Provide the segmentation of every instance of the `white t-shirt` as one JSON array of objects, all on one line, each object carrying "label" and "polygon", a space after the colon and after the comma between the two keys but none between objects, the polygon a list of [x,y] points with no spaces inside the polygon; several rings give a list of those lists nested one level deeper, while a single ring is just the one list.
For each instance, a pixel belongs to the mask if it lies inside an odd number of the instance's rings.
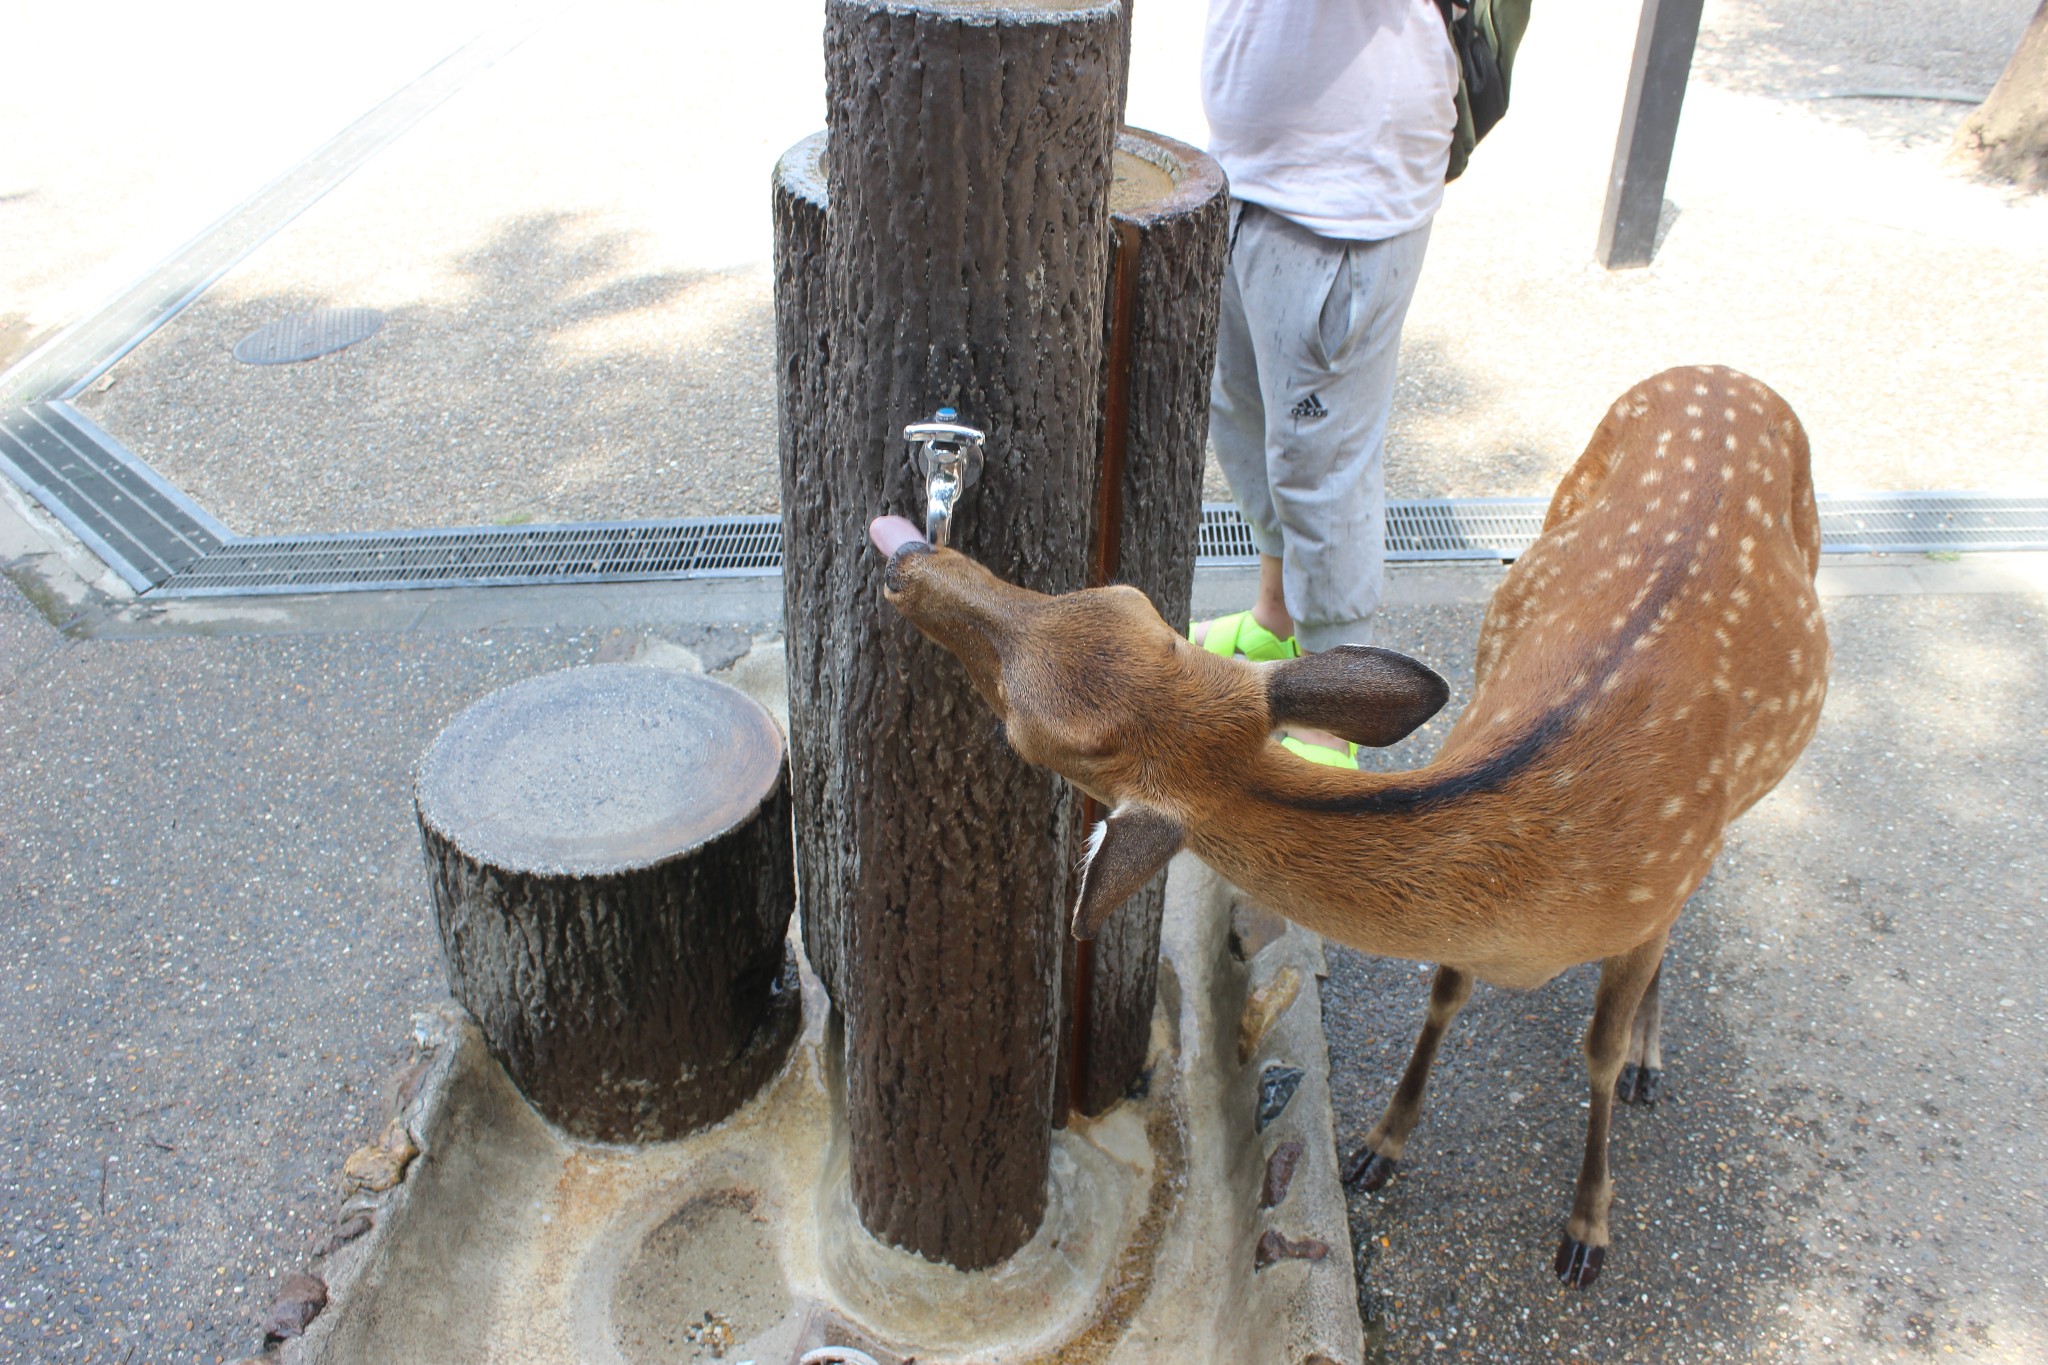
[{"label": "white t-shirt", "polygon": [[1260,204],[1324,236],[1346,240],[1383,240],[1428,223],[1441,202],[1455,120],[1456,57],[1434,0],[1210,0],[1203,60],[1203,99],[1211,131],[1210,151],[1228,173],[1233,196]]}]

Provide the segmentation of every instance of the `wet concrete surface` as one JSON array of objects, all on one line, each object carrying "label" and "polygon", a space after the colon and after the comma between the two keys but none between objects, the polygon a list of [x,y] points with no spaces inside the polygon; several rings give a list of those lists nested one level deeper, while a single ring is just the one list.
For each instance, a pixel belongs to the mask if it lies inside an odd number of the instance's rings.
[{"label": "wet concrete surface", "polygon": [[[1579,1294],[1560,1289],[1549,1271],[1582,1150],[1585,1080],[1579,1052],[1597,970],[1583,967],[1526,996],[1481,986],[1452,1029],[1436,1070],[1427,1113],[1392,1184],[1349,1200],[1369,1339],[1380,1360],[1906,1361],[1930,1357],[2028,1361],[2048,1354],[2048,1254],[2036,1232],[2048,1213],[2044,1187],[2048,925],[2042,861],[2048,823],[2036,797],[2048,775],[2048,599],[2038,596],[1832,598],[1826,606],[1837,657],[1826,717],[1808,752],[1778,790],[1734,827],[1727,850],[1680,920],[1666,968],[1665,1095],[1654,1107],[1620,1106],[1613,1139],[1614,1241],[1599,1282]],[[1325,1009],[1341,1150],[1362,1141],[1405,1063],[1428,991],[1425,971],[1333,948]],[[1469,692],[1477,607],[1408,608],[1389,622],[1389,643],[1421,654],[1451,681],[1454,709]],[[1433,750],[1448,722],[1441,720],[1385,759],[1404,765]]]}]

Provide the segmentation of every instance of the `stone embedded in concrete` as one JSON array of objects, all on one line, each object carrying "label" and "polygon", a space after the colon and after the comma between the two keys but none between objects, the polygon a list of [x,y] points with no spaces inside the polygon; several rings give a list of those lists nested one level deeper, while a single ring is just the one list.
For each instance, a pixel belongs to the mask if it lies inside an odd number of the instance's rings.
[{"label": "stone embedded in concrete", "polygon": [[1256,1129],[1261,1132],[1282,1115],[1293,1098],[1305,1074],[1302,1068],[1273,1062],[1261,1070],[1260,1075],[1256,1116]]},{"label": "stone embedded in concrete", "polygon": [[1303,979],[1299,969],[1284,966],[1251,992],[1240,1019],[1238,1039],[1238,1060],[1242,1063],[1250,1060],[1271,1032],[1280,1017],[1293,1003],[1300,991]]},{"label": "stone embedded in concrete", "polygon": [[1304,1150],[1303,1144],[1296,1139],[1278,1144],[1269,1156],[1261,1188],[1260,1207],[1267,1210],[1285,1201]]}]

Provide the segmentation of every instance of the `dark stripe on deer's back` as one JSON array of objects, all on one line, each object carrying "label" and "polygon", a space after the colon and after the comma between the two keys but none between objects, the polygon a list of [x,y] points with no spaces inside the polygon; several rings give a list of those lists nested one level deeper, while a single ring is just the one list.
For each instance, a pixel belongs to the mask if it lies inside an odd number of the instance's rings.
[{"label": "dark stripe on deer's back", "polygon": [[1587,680],[1540,716],[1519,735],[1473,763],[1413,784],[1396,784],[1373,791],[1322,797],[1282,794],[1254,788],[1249,794],[1289,809],[1328,814],[1407,814],[1504,788],[1517,776],[1532,767],[1546,751],[1569,736],[1576,722],[1592,710],[1599,690],[1611,672],[1626,665],[1634,645],[1685,582],[1684,559],[1669,555],[1655,565],[1656,585],[1634,610],[1602,657],[1603,667],[1589,668]]}]

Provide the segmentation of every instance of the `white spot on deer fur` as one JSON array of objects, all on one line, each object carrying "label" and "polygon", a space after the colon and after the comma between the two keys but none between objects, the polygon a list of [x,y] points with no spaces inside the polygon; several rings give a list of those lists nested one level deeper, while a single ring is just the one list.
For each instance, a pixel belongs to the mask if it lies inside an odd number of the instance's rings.
[{"label": "white spot on deer fur", "polygon": [[1635,903],[1645,903],[1653,899],[1653,893],[1646,887],[1637,886],[1631,888],[1628,894],[1628,901]]},{"label": "white spot on deer fur", "polygon": [[1734,479],[1736,471],[1733,463],[1725,463],[1721,468],[1721,477],[1724,482],[1730,482]]},{"label": "white spot on deer fur", "polygon": [[1731,433],[1724,438],[1724,448],[1732,452],[1738,448],[1738,441],[1736,436]]},{"label": "white spot on deer fur", "polygon": [[1686,415],[1695,418],[1699,418],[1704,414],[1701,406],[1695,403],[1686,405],[1685,411]]},{"label": "white spot on deer fur", "polygon": [[1696,384],[1693,391],[1696,395],[1705,396],[1709,394],[1710,390],[1705,384]]},{"label": "white spot on deer fur", "polygon": [[1670,819],[1675,817],[1682,811],[1684,803],[1681,797],[1674,796],[1666,800],[1661,810],[1661,818]]},{"label": "white spot on deer fur", "polygon": [[1723,416],[1724,420],[1731,422],[1735,421],[1737,416],[1736,408],[1728,407],[1724,409]]},{"label": "white spot on deer fur", "polygon": [[1639,480],[1640,485],[1646,487],[1654,486],[1662,480],[1661,471],[1651,468],[1642,475]]},{"label": "white spot on deer fur", "polygon": [[1675,385],[1670,380],[1666,380],[1659,383],[1659,389],[1666,393],[1675,392]]},{"label": "white spot on deer fur", "polygon": [[1704,429],[1700,427],[1694,427],[1690,429],[1689,438],[1696,443],[1702,440],[1704,435]]},{"label": "white spot on deer fur", "polygon": [[1757,415],[1763,415],[1765,410],[1762,404],[1753,402],[1748,405],[1750,410]]},{"label": "white spot on deer fur", "polygon": [[1603,679],[1600,689],[1602,694],[1611,693],[1620,684],[1620,675],[1617,671],[1609,674]]}]

